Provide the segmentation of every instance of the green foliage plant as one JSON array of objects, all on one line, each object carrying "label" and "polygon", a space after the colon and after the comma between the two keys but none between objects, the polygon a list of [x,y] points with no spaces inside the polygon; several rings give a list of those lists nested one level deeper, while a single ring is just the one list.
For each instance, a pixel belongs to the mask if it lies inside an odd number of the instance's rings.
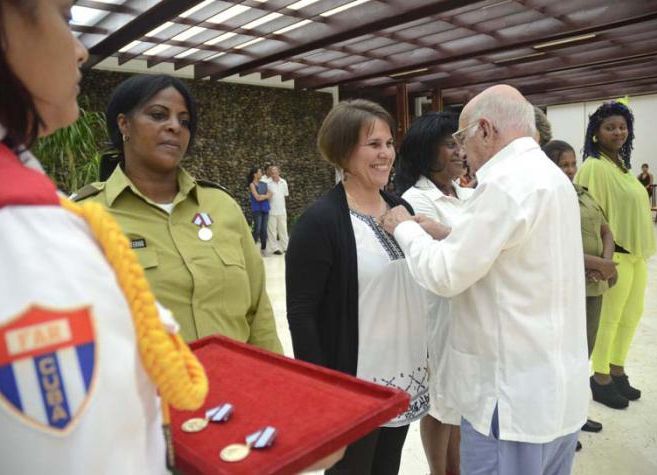
[{"label": "green foliage plant", "polygon": [[108,141],[104,114],[99,112],[89,112],[80,108],[80,116],[77,121],[67,128],[61,129],[47,137],[39,139],[33,149],[33,153],[38,157],[47,173],[64,193],[70,194],[87,184],[98,180],[98,171],[103,148]]}]

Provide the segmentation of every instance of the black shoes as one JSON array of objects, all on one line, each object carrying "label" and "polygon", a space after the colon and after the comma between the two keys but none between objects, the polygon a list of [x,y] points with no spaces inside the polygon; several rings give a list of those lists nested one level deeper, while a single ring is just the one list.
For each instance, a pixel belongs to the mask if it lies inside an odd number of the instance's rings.
[{"label": "black shoes", "polygon": [[576,447],[575,451],[577,452],[581,450],[582,449],[582,445],[580,441],[577,441]]},{"label": "black shoes", "polygon": [[592,375],[590,379],[590,384],[592,392],[593,400],[614,409],[622,409],[627,408],[629,404],[629,400],[619,392],[616,385],[613,381],[607,384],[603,385],[596,382]]},{"label": "black shoes", "polygon": [[611,375],[614,384],[619,394],[623,396],[627,399],[631,401],[638,400],[641,396],[641,391],[633,387],[629,384],[629,380],[627,375],[617,376]]},{"label": "black shoes", "polygon": [[587,418],[587,422],[582,426],[581,430],[587,432],[591,432],[596,433],[601,431],[603,427],[601,423],[588,419]]}]

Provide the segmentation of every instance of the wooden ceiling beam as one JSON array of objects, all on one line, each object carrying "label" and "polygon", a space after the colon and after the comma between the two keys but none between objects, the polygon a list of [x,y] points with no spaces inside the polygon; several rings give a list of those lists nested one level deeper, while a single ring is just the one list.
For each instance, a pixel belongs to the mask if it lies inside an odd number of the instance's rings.
[{"label": "wooden ceiling beam", "polygon": [[127,23],[123,24],[122,19],[111,15],[106,22],[102,22],[96,26],[106,29],[112,33],[89,49],[89,58],[84,66],[90,68],[117,51],[124,46],[142,37],[153,29],[198,4],[202,0],[143,0],[139,3],[144,6],[143,12]]},{"label": "wooden ceiling beam", "polygon": [[445,0],[438,2],[428,2],[403,0],[404,2],[397,2],[400,12],[396,15],[376,19],[368,23],[363,24],[361,17],[356,16],[339,23],[327,22],[327,25],[333,25],[331,33],[320,32],[300,45],[287,45],[273,49],[272,53],[263,55],[256,60],[236,61],[231,67],[223,67],[219,65],[196,65],[195,78],[203,78],[209,76],[214,79],[225,77],[244,71],[264,66],[270,63],[297,55],[356,37],[428,16],[445,12],[479,2],[479,0]]},{"label": "wooden ceiling beam", "polygon": [[479,49],[466,53],[456,54],[446,57],[440,57],[424,61],[416,61],[410,60],[391,68],[384,67],[357,75],[342,75],[335,79],[328,79],[324,80],[320,78],[302,81],[299,87],[315,89],[325,87],[339,85],[349,82],[359,81],[424,67],[429,67],[444,63],[476,58],[506,51],[510,49],[530,48],[537,43],[567,38],[572,36],[590,33],[599,33],[616,28],[657,19],[657,9],[653,6],[651,11],[637,15],[630,12],[628,17],[626,10],[619,13],[626,16],[593,26],[587,26],[546,36],[537,36],[519,41],[511,39],[486,49]]},{"label": "wooden ceiling beam", "polygon": [[[612,56],[599,56],[594,52],[587,56],[576,60],[560,57],[560,64],[552,67],[547,67],[543,64],[525,64],[514,66],[504,67],[485,75],[487,77],[494,77],[497,83],[506,82],[533,77],[537,75],[544,76],[551,73],[566,71],[574,71],[591,66],[610,67],[630,61],[645,58],[657,58],[657,45],[651,43],[645,46],[631,46]],[[436,87],[444,89],[475,86],[483,82],[488,82],[479,74],[466,75],[458,73],[446,80],[428,81],[420,81],[428,92]],[[391,80],[387,87],[387,95],[394,95],[394,85],[397,81]]]}]

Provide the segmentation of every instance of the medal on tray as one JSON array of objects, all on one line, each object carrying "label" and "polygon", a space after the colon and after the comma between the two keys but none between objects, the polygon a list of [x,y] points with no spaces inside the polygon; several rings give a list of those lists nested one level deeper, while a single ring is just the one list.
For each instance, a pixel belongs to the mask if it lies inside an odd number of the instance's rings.
[{"label": "medal on tray", "polygon": [[229,420],[233,411],[233,406],[229,403],[225,403],[210,409],[205,412],[205,417],[201,418],[201,417],[192,418],[185,421],[181,426],[183,432],[193,433],[202,431],[207,427],[210,422],[225,422]]},{"label": "medal on tray", "polygon": [[248,457],[252,449],[263,449],[271,446],[276,438],[277,432],[276,428],[271,426],[267,426],[247,436],[244,443],[237,443],[231,444],[223,448],[219,455],[223,461],[232,463],[242,461]]}]

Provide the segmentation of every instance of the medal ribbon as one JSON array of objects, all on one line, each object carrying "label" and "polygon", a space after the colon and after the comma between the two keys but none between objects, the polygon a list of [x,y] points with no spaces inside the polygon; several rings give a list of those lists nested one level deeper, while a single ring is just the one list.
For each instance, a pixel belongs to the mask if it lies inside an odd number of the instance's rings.
[{"label": "medal ribbon", "polygon": [[256,449],[266,448],[272,445],[276,437],[277,433],[277,429],[271,426],[267,426],[253,433],[246,437],[246,444]]},{"label": "medal ribbon", "polygon": [[192,221],[193,223],[194,224],[200,227],[206,227],[210,226],[213,222],[213,221],[209,215],[209,214],[202,212],[198,213],[196,213]]}]

